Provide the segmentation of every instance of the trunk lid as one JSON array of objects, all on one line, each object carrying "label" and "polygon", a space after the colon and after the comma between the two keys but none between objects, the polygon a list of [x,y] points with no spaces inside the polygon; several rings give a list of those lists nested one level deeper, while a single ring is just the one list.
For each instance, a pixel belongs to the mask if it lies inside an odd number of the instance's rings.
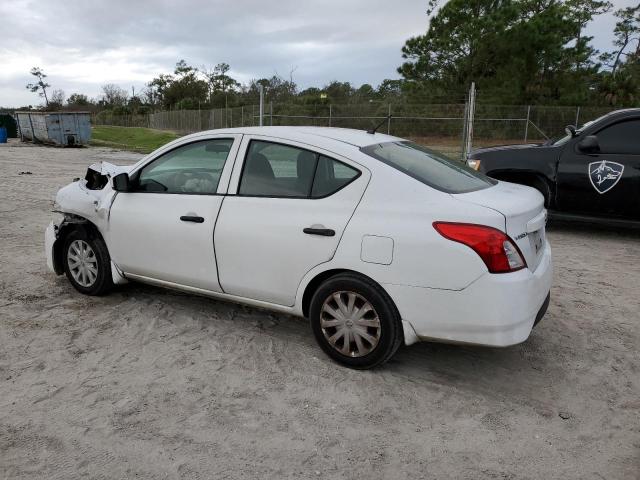
[{"label": "trunk lid", "polygon": [[501,181],[493,187],[468,193],[451,195],[458,200],[486,207],[496,211],[503,215],[505,219],[505,231],[517,245],[526,260],[528,268],[533,271],[537,268],[544,249],[546,239],[545,230],[547,214],[544,205],[544,199],[541,193],[530,187]]}]

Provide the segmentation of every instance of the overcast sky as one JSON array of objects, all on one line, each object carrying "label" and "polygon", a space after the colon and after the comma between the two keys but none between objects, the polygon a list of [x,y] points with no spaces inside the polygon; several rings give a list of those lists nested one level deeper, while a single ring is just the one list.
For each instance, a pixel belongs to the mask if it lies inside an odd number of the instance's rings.
[{"label": "overcast sky", "polygon": [[[427,25],[426,0],[226,0],[0,0],[0,106],[18,106],[41,103],[41,99],[24,88],[32,79],[28,72],[35,65],[44,70],[53,89],[63,89],[67,95],[78,92],[97,98],[102,84],[115,83],[130,91],[133,85],[138,92],[155,75],[171,72],[177,60],[184,58],[190,65],[211,67],[220,61],[231,64],[231,75],[242,82],[278,74],[286,78],[294,68],[293,77],[301,88],[324,85],[332,80],[348,81],[357,86],[365,82],[377,86],[384,78],[397,78],[396,68],[401,64],[401,48],[408,37],[425,32]],[[611,14],[600,17],[590,25],[587,34],[595,36],[593,45],[600,50],[610,49],[615,21]],[[637,4],[638,0],[612,0],[616,8]]]}]

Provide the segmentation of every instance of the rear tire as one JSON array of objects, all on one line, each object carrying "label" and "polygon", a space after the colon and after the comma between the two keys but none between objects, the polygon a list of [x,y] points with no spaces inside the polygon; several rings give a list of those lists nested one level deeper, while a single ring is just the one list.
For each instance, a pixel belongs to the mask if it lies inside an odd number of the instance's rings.
[{"label": "rear tire", "polygon": [[98,236],[90,236],[83,230],[78,229],[69,233],[65,240],[63,252],[63,261],[65,274],[74,288],[83,294],[95,296],[105,294],[113,287],[110,257],[105,242]]},{"label": "rear tire", "polygon": [[403,330],[399,314],[391,299],[381,287],[367,278],[351,273],[337,274],[323,282],[314,294],[310,306],[310,319],[313,332],[319,345],[327,355],[340,364],[355,369],[368,369],[384,364],[395,354],[403,339]]}]

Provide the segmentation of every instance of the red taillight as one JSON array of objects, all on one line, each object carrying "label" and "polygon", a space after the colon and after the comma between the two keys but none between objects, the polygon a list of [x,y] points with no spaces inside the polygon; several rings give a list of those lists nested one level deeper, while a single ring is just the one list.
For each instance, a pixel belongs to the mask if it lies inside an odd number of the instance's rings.
[{"label": "red taillight", "polygon": [[481,225],[461,223],[439,222],[434,222],[433,226],[443,237],[463,244],[473,249],[482,259],[491,273],[504,273],[516,271],[526,267],[526,262],[517,246],[505,233],[495,228]]}]

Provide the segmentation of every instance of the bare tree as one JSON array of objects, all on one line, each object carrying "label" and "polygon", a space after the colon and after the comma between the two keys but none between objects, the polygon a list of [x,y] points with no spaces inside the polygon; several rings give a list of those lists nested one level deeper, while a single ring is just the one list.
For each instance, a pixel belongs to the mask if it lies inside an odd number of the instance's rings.
[{"label": "bare tree", "polygon": [[30,72],[37,80],[36,82],[27,84],[25,87],[34,93],[38,93],[39,96],[44,98],[46,107],[50,106],[49,105],[49,101],[47,95],[46,89],[52,86],[44,81],[47,76],[39,67],[33,67]]},{"label": "bare tree", "polygon": [[64,103],[66,96],[64,91],[60,89],[55,89],[57,90],[53,90],[51,94],[51,98],[49,102],[49,107],[58,109],[62,107]]},{"label": "bare tree", "polygon": [[119,86],[115,84],[106,84],[102,86],[103,98],[104,103],[109,106],[124,106],[127,101],[128,95],[127,91],[123,89]]}]

